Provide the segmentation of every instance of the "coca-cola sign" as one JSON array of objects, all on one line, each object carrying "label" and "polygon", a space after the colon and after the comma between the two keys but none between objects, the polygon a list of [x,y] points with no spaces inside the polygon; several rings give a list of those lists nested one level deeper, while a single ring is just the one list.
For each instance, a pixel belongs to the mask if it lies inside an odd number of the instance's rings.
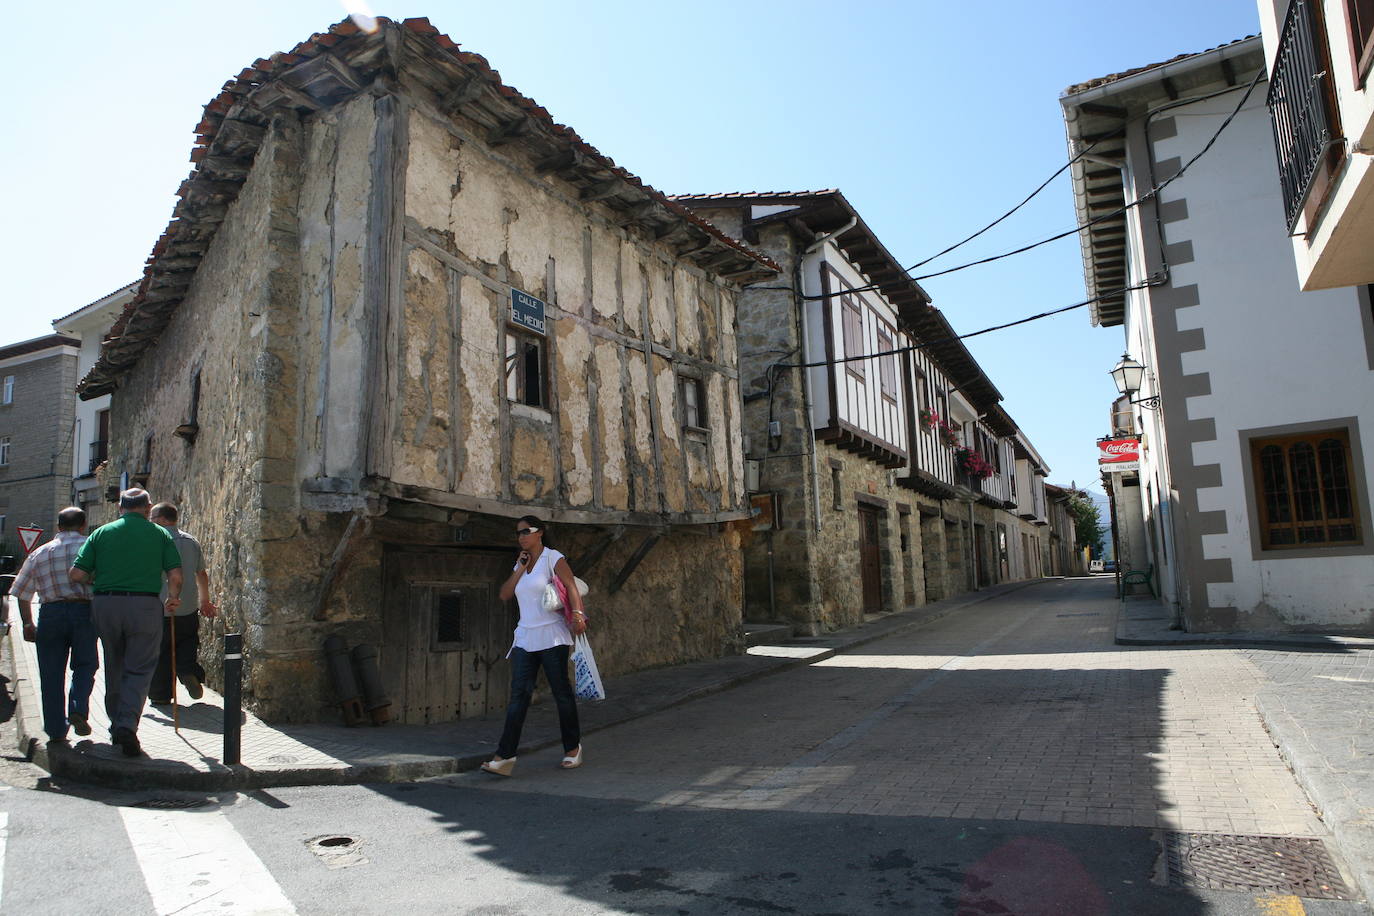
[{"label": "coca-cola sign", "polygon": [[1099,465],[1106,470],[1115,471],[1137,470],[1139,466],[1140,443],[1138,438],[1128,438],[1099,440]]}]

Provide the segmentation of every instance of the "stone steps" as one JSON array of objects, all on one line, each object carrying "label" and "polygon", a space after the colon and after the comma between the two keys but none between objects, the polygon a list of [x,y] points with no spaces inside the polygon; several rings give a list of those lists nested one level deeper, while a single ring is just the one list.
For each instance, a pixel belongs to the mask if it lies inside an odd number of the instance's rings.
[{"label": "stone steps", "polygon": [[784,643],[792,639],[793,629],[791,625],[783,624],[759,623],[753,623],[745,622],[744,627],[746,648],[752,646]]}]

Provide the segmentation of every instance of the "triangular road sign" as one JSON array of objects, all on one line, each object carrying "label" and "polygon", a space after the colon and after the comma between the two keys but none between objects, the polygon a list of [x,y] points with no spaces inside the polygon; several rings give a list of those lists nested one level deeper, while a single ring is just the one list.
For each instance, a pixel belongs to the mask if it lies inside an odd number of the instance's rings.
[{"label": "triangular road sign", "polygon": [[17,531],[26,554],[32,551],[33,547],[42,533],[43,529],[37,527],[17,526]]}]

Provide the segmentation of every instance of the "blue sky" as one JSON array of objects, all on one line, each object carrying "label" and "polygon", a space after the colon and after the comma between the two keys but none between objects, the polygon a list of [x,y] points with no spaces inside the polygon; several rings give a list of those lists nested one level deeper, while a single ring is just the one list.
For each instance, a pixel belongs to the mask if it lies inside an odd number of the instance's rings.
[{"label": "blue sky", "polygon": [[[1259,30],[1255,0],[893,2],[699,2],[663,5],[625,2],[375,2],[373,12],[399,19],[424,15],[467,50],[483,54],[505,79],[618,162],[665,193],[840,188],[897,258],[911,265],[978,229],[1029,193],[1068,158],[1057,97],[1067,85],[1235,40]],[[138,277],[152,245],[167,224],[203,105],[240,69],[328,27],[345,14],[338,0],[247,0],[235,3],[15,3],[7,11],[9,71],[0,158],[8,182],[0,242],[9,294],[0,306],[0,342],[48,334],[51,321]],[[1097,486],[1095,439],[1105,432],[1113,389],[1107,373],[1123,349],[1120,329],[1092,328],[1085,309],[969,340],[970,349],[1005,397],[1005,406],[1051,465],[1053,482]],[[960,334],[1079,301],[1085,297],[1077,240],[1071,237],[1032,252],[923,283]],[[1031,204],[981,239],[929,266],[934,269],[999,252],[1072,227],[1074,219],[1067,176],[1061,176]]]}]

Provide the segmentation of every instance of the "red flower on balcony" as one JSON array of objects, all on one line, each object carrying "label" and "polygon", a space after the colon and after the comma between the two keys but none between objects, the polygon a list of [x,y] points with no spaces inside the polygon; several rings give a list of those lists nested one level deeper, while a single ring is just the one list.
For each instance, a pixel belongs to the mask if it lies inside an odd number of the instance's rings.
[{"label": "red flower on balcony", "polygon": [[955,463],[959,471],[975,479],[985,479],[994,473],[995,468],[977,452],[967,447],[963,447],[956,450],[955,455]]}]

